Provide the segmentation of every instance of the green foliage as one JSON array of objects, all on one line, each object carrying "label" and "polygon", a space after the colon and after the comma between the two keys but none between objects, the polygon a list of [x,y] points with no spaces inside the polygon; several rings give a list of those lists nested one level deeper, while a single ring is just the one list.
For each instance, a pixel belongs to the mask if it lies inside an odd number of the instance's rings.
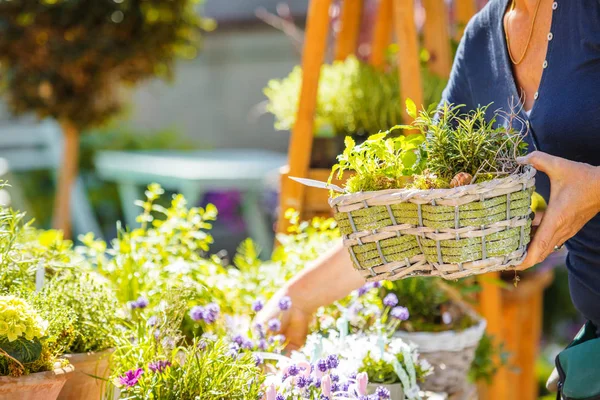
[{"label": "green foliage", "polygon": [[160,297],[170,282],[186,282],[196,286],[200,291],[204,277],[209,277],[221,270],[221,266],[206,259],[206,254],[212,241],[211,235],[207,232],[211,227],[211,222],[216,219],[217,211],[215,207],[209,204],[206,208],[188,208],[183,195],[175,195],[167,209],[155,203],[164,192],[158,184],[150,185],[146,193],[146,200],[136,203],[142,208],[142,212],[138,217],[141,227],[133,229],[119,229],[118,236],[111,244],[111,248],[107,250],[107,244],[103,241],[95,239],[91,233],[81,238],[86,247],[82,250],[97,267],[99,272],[114,284],[119,301],[123,303],[136,300],[139,296],[146,295]]},{"label": "green foliage", "polygon": [[[400,304],[408,309],[410,313],[410,319],[402,323],[402,329],[412,332],[436,332],[452,330],[460,331],[476,324],[471,316],[465,313],[463,309],[456,304],[445,285],[440,278],[420,277],[411,277],[413,278],[384,283],[385,292],[391,292],[397,295]],[[454,285],[461,285],[460,281]]]},{"label": "green foliage", "polygon": [[[331,131],[339,135],[348,135],[352,134],[367,135],[387,130],[403,121],[403,112],[401,105],[398,69],[394,67],[387,71],[381,71],[351,56],[343,61],[336,61],[332,64],[326,64],[322,66],[319,84],[315,117],[315,134]],[[301,86],[302,72],[301,67],[295,67],[288,77],[280,80],[273,78],[263,92],[268,97],[267,111],[275,115],[275,129],[290,130],[294,125],[297,111]],[[427,102],[438,102],[446,82],[423,69],[424,84]]]},{"label": "green foliage", "polygon": [[343,153],[338,156],[338,164],[333,166],[329,181],[332,181],[336,173],[339,179],[343,178],[344,171],[352,171],[353,175],[346,181],[346,189],[351,192],[389,189],[406,187],[411,181],[413,176],[421,173],[423,169],[425,160],[421,156],[419,149],[425,139],[424,135],[395,136],[391,135],[392,130],[370,136],[364,143],[356,145],[352,137],[346,137],[346,147]]},{"label": "green foliage", "polygon": [[171,78],[174,62],[177,57],[192,58],[196,55],[202,30],[212,30],[214,22],[199,17],[194,0],[108,1],[95,2],[91,7],[89,3],[70,0],[51,0],[35,1],[0,2],[0,62],[4,87],[12,110],[17,113],[32,111],[43,117],[50,116],[62,121],[67,120],[82,128],[102,123],[121,109],[117,93],[122,85],[132,85],[155,76]]},{"label": "green foliage", "polygon": [[444,103],[438,108],[432,107],[417,113],[413,103],[410,113],[416,118],[409,128],[417,129],[426,136],[424,148],[427,155],[427,168],[430,173],[448,182],[458,173],[465,172],[480,180],[487,180],[499,176],[505,176],[514,172],[518,167],[515,158],[524,154],[526,148],[521,135],[512,129],[512,116],[506,115],[508,126],[498,126],[498,119],[502,114],[494,113],[492,117],[488,117],[488,110],[489,106],[481,107],[466,113],[462,113],[463,106]]},{"label": "green foliage", "polygon": [[[370,351],[363,360],[363,363],[358,372],[367,372],[370,383],[385,384],[391,384],[400,383],[398,375],[395,371],[392,363],[388,362],[386,358],[372,356]],[[422,363],[413,363],[417,379],[419,382],[423,382],[426,376],[430,373],[429,368],[425,369]],[[395,356],[400,365],[404,365],[404,355],[402,352],[398,352]]]},{"label": "green foliage", "polygon": [[64,348],[64,353],[79,353],[103,351],[113,346],[113,338],[117,331],[119,307],[117,303],[115,294],[106,280],[95,273],[82,271],[78,271],[74,273],[67,273],[53,279],[44,286],[41,296],[45,298],[45,307],[67,307],[76,317],[73,323],[75,336],[73,342]]},{"label": "green foliage", "polygon": [[42,344],[39,338],[36,338],[29,340],[25,338],[19,338],[12,341],[5,337],[0,337],[0,350],[6,355],[22,364],[31,363],[36,361],[41,357],[42,351]]},{"label": "green foliage", "polygon": [[[253,356],[248,353],[232,355],[229,345],[223,340],[200,339],[194,338],[188,346],[183,346],[183,336],[179,329],[187,307],[187,294],[183,291],[175,289],[164,295],[163,302],[157,309],[159,313],[156,325],[152,326],[146,320],[140,320],[124,335],[120,335],[113,359],[112,381],[121,387],[121,398],[127,400],[163,399],[168,400],[256,399],[260,397],[260,389],[262,377]],[[123,386],[119,379],[128,372],[139,368],[143,370],[139,380],[131,386]],[[153,372],[149,367],[151,362],[160,361],[171,363],[162,372]]]},{"label": "green foliage", "polygon": [[491,336],[486,333],[482,338],[476,350],[474,359],[469,372],[469,379],[473,382],[484,382],[490,384],[499,368],[505,365],[507,365],[510,354],[504,348],[503,343],[499,343]]}]

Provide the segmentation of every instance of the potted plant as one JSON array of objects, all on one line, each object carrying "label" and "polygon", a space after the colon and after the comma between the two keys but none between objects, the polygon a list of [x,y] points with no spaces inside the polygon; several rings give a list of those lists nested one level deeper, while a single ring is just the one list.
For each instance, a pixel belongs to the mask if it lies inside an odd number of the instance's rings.
[{"label": "potted plant", "polygon": [[61,304],[71,309],[75,317],[73,325],[75,335],[72,341],[63,349],[64,357],[75,367],[75,371],[66,382],[58,398],[66,400],[74,399],[102,399],[106,394],[106,379],[110,374],[110,358],[120,322],[119,315],[119,308],[114,291],[104,278],[95,273],[81,270],[77,270],[58,275],[44,286],[41,292],[42,296],[54,304]]},{"label": "potted plant", "polygon": [[164,293],[163,301],[150,318],[133,321],[125,334],[120,336],[113,355],[114,365],[110,381],[120,389],[120,399],[137,400],[144,400],[149,398],[164,399],[232,400],[259,399],[263,377],[256,358],[250,353],[241,353],[225,339],[211,336],[199,337],[186,340],[180,329],[182,320],[187,311],[186,289],[173,287],[169,293]]},{"label": "potted plant", "polygon": [[[322,65],[319,83],[314,124],[315,139],[312,147],[311,168],[330,168],[335,162],[335,157],[343,150],[344,136],[350,135],[359,141],[369,135],[388,130],[403,121],[403,110],[399,105],[401,101],[400,97],[399,76],[396,67],[383,71],[378,69],[349,55],[345,60]],[[265,88],[264,93],[267,98],[266,110],[275,116],[275,129],[280,130],[291,130],[295,124],[302,79],[302,69],[297,65],[285,79],[272,79]],[[425,76],[426,92],[431,96],[425,100],[434,101],[440,97],[444,81],[424,71]]]},{"label": "potted plant", "polygon": [[18,2],[4,2],[0,4],[0,56],[1,74],[10,109],[17,114],[33,112],[41,118],[52,117],[60,123],[64,132],[63,164],[60,171],[55,204],[54,226],[64,231],[66,236],[70,237],[70,195],[72,183],[77,175],[77,164],[80,133],[87,128],[103,124],[122,109],[121,89],[155,77],[170,78],[173,73],[173,65],[178,56],[187,59],[195,57],[199,48],[202,31],[214,29],[214,21],[200,17],[194,0],[156,1],[149,3],[127,2],[101,2],[92,7],[87,4],[63,0],[38,3]]},{"label": "potted plant", "polygon": [[[57,337],[51,334],[57,331],[55,321],[44,321],[35,309],[22,298],[12,295],[0,296],[0,399],[7,400],[18,398],[25,400],[55,400],[66,381],[68,374],[74,370],[66,360],[57,358]],[[51,326],[55,329],[52,333],[48,332]]]}]

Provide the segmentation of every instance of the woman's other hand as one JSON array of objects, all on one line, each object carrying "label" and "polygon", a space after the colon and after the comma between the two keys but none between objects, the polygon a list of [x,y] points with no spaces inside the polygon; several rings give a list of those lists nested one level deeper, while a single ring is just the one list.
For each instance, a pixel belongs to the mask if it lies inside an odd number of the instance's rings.
[{"label": "woman's other hand", "polygon": [[547,173],[551,184],[551,193],[547,208],[528,248],[528,253],[525,259],[518,269],[523,270],[529,268],[542,261],[559,246],[575,235],[582,227],[600,211],[600,168],[587,164],[571,161],[541,152],[535,151],[518,159],[519,163],[532,165],[536,170]]}]

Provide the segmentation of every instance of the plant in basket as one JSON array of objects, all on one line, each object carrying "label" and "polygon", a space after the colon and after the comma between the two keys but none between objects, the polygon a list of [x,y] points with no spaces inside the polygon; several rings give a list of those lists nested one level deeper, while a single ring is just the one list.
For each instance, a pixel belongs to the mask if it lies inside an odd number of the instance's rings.
[{"label": "plant in basket", "polygon": [[[481,273],[508,269],[519,264],[524,257],[531,227],[531,198],[534,188],[534,169],[517,165],[516,157],[526,152],[522,133],[512,129],[517,117],[496,112],[490,119],[488,107],[462,114],[462,107],[446,104],[417,113],[414,103],[407,101],[408,113],[416,119],[412,124],[395,128],[420,131],[418,135],[394,136],[394,130],[374,135],[359,145],[347,138],[345,150],[332,170],[331,179],[337,174],[340,179],[347,170],[354,174],[346,182],[345,189],[331,198],[330,203],[355,266],[368,280],[399,279],[410,276],[427,275],[454,279]],[[340,192],[338,187],[328,186]],[[506,122],[499,123],[503,116]]]}]

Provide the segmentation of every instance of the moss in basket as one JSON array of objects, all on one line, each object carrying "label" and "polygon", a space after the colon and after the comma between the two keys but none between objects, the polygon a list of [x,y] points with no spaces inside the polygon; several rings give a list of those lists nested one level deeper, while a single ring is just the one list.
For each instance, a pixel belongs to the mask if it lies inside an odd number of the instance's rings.
[{"label": "moss in basket", "polygon": [[[365,142],[357,145],[351,138],[347,138],[345,151],[338,157],[338,163],[332,169],[330,181],[337,175],[340,180],[346,171],[355,172],[346,183],[346,191],[354,192],[404,188],[409,187],[419,189],[435,189],[484,181],[507,176],[520,170],[515,158],[526,153],[526,145],[520,132],[515,131],[512,126],[517,117],[513,115],[497,112],[489,119],[487,115],[489,106],[481,107],[466,113],[462,111],[464,106],[445,103],[439,107],[431,106],[427,109],[418,112],[415,104],[409,98],[407,102],[407,113],[415,119],[411,125],[399,125],[387,131],[370,136]],[[417,130],[421,133],[405,136],[396,134],[399,129]],[[500,117],[506,118],[506,126],[499,126]]]}]

